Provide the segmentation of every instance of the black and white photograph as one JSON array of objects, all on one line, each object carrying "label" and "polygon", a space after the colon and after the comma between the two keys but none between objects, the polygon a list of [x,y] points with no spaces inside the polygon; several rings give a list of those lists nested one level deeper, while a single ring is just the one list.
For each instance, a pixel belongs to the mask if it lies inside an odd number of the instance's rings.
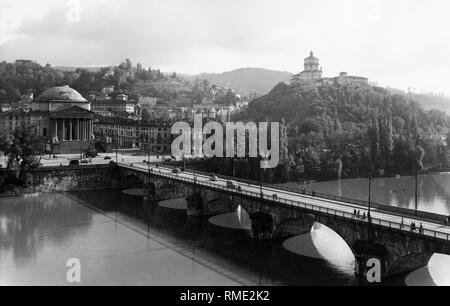
[{"label": "black and white photograph", "polygon": [[179,304],[252,302],[275,303],[280,287],[295,294],[295,287],[326,286],[391,287],[450,286],[450,0],[439,0],[0,0],[0,287],[25,286],[91,287],[100,286],[151,287]]}]

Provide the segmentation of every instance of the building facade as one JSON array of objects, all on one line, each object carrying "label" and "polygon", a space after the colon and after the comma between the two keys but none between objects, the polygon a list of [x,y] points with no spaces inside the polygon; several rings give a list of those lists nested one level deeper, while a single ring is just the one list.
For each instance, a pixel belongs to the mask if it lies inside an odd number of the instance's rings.
[{"label": "building facade", "polygon": [[12,137],[14,130],[20,127],[28,128],[34,134],[41,137],[45,146],[45,150],[49,153],[59,154],[79,152],[88,148],[93,138],[93,113],[89,102],[85,99],[75,90],[67,86],[49,88],[38,99],[31,102],[30,108],[26,109],[19,109],[0,114],[1,129],[8,137]]},{"label": "building facade", "polygon": [[171,126],[164,124],[144,124],[128,121],[124,121],[122,122],[97,122],[95,126],[95,135],[100,138],[105,136],[112,140],[114,145],[123,148],[139,148],[142,150],[156,154],[167,154],[171,152],[171,146],[173,139],[171,133]]},{"label": "building facade", "polygon": [[106,112],[113,113],[123,113],[134,114],[136,110],[136,107],[137,103],[132,101],[121,101],[109,100],[106,100],[102,101],[94,101],[92,104],[92,111],[95,113],[101,114]]},{"label": "building facade", "polygon": [[37,99],[32,101],[30,108],[14,110],[0,114],[0,126],[7,137],[12,137],[13,133],[16,128],[23,127],[28,129],[36,135],[41,137],[45,146],[45,150],[49,153],[60,154],[80,152],[80,150],[86,150],[93,139],[93,114],[90,103],[85,99],[75,90],[67,86],[49,88]]}]

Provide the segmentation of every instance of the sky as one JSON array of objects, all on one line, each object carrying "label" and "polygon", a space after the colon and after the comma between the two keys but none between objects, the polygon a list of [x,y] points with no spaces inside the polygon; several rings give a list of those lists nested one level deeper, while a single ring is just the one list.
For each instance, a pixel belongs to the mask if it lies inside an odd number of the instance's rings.
[{"label": "sky", "polygon": [[319,59],[325,76],[332,77],[344,70],[351,75],[364,76],[383,86],[389,86],[405,90],[410,87],[420,91],[450,94],[450,1],[442,0],[204,0],[0,0],[0,60],[31,59],[43,64],[49,63],[53,66],[89,66],[116,65],[128,58],[134,63],[171,72],[195,74],[205,72],[222,72],[244,67],[258,67],[297,73],[303,70],[303,61],[312,49]]}]

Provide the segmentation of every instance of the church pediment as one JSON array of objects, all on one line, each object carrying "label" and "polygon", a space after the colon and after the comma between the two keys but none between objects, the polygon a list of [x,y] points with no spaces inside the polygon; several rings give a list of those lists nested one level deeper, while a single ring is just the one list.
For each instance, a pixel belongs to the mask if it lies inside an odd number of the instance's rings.
[{"label": "church pediment", "polygon": [[73,105],[75,106],[70,106],[66,108],[53,112],[50,113],[50,117],[54,118],[61,117],[68,117],[72,116],[79,117],[90,117],[94,114],[93,112],[79,106]]}]

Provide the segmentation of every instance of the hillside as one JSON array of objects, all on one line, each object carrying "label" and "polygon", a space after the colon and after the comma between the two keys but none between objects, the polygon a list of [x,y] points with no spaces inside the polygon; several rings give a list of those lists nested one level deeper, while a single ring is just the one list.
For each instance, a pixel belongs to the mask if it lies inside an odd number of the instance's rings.
[{"label": "hillside", "polygon": [[284,118],[288,127],[288,143],[291,159],[287,167],[296,173],[309,173],[320,170],[324,177],[336,177],[337,171],[341,177],[367,175],[383,169],[388,173],[406,173],[427,167],[444,166],[448,164],[446,146],[443,140],[450,132],[450,117],[443,111],[423,109],[418,102],[405,95],[393,94],[382,88],[366,86],[362,87],[351,87],[336,85],[325,86],[320,88],[306,89],[280,83],[268,94],[252,102],[248,109],[237,115],[234,120],[262,122],[267,120],[279,122]]},{"label": "hillside", "polygon": [[286,72],[276,71],[259,68],[243,68],[218,74],[206,73],[189,77],[192,79],[198,78],[208,80],[210,83],[226,87],[230,87],[240,93],[246,95],[252,91],[256,91],[257,94],[262,95],[267,93],[277,84],[281,82],[289,82],[293,74]]},{"label": "hillside", "polygon": [[129,60],[115,67],[93,68],[85,69],[70,67],[57,67],[55,68],[48,64],[44,66],[34,62],[23,64],[0,62],[0,103],[10,104],[19,101],[22,94],[29,90],[34,92],[36,98],[45,90],[50,87],[61,85],[68,85],[78,91],[84,96],[88,96],[90,91],[99,91],[106,86],[113,86],[131,95],[139,94],[153,96],[159,98],[163,101],[170,101],[178,99],[182,92],[187,98],[187,103],[191,103],[195,100],[191,96],[197,94],[195,101],[200,101],[206,93],[202,92],[194,92],[195,88],[194,84],[182,78],[175,75],[168,76],[163,74],[159,70],[138,68],[133,66]]},{"label": "hillside", "polygon": [[428,94],[424,94],[408,93],[407,96],[412,99],[416,101],[425,109],[431,110],[432,109],[436,109],[440,110],[445,111],[449,114],[450,114],[450,97],[439,95]]},{"label": "hillside", "polygon": [[78,69],[86,70],[87,71],[92,72],[96,72],[106,68],[110,68],[111,69],[115,68],[115,66],[108,66],[90,67],[84,67],[66,66],[55,66],[54,69],[57,70],[64,72],[74,72]]}]

